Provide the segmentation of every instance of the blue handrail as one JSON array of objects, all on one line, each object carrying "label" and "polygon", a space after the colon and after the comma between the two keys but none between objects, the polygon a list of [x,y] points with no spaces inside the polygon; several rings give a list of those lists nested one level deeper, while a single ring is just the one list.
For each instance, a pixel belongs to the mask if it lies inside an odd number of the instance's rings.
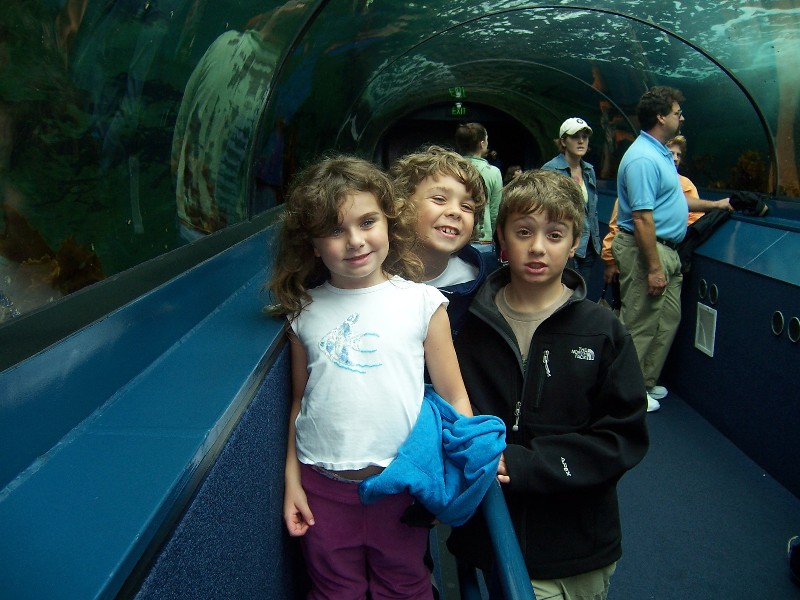
[{"label": "blue handrail", "polygon": [[513,527],[508,509],[499,483],[495,480],[485,495],[481,505],[490,535],[495,555],[495,573],[499,580],[504,596],[506,600],[536,600],[524,560]]},{"label": "blue handrail", "polygon": [[[536,600],[535,595],[511,520],[509,512],[499,483],[495,480],[486,493],[481,504],[491,541],[494,554],[494,568],[491,580],[486,582],[489,598],[496,598],[500,592],[505,600]],[[458,574],[460,591],[462,600],[484,600],[485,596],[482,592],[477,570],[458,561]]]}]

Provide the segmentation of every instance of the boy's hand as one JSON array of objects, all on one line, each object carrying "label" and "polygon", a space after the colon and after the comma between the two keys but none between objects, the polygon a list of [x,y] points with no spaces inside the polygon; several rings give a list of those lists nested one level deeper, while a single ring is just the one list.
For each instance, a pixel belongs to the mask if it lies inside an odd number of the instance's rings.
[{"label": "boy's hand", "polygon": [[290,536],[295,537],[299,537],[305,535],[309,528],[315,524],[313,515],[308,505],[305,493],[300,486],[298,489],[287,487],[285,495],[284,506],[284,519]]},{"label": "boy's hand", "polygon": [[498,482],[506,484],[510,483],[510,478],[507,471],[505,461],[504,454],[501,454],[500,460],[498,465],[497,474],[497,478]]}]

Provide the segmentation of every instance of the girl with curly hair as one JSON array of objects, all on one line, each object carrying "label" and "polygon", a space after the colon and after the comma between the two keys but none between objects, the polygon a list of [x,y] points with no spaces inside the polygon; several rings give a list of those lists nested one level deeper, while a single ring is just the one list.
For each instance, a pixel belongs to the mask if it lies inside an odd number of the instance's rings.
[{"label": "girl with curly hair", "polygon": [[383,597],[432,598],[430,575],[423,562],[429,530],[404,524],[400,519],[414,499],[407,493],[385,496],[374,504],[364,505],[359,500],[358,483],[388,467],[413,427],[422,406],[425,366],[438,393],[463,414],[472,414],[453,347],[444,296],[436,288],[409,280],[421,276],[422,266],[414,251],[416,218],[408,204],[397,200],[391,181],[376,165],[352,156],[335,156],[311,165],[294,180],[288,196],[270,288],[277,302],[269,312],[288,317],[293,391],[285,472],[284,520],[290,534],[300,539],[313,587],[308,598]]}]

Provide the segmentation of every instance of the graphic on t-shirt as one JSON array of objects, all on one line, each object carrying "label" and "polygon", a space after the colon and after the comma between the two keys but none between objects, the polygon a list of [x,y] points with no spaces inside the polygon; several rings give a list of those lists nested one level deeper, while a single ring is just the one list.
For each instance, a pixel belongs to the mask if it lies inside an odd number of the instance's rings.
[{"label": "graphic on t-shirt", "polygon": [[366,368],[381,366],[381,362],[360,362],[366,359],[361,355],[376,352],[376,348],[363,348],[362,344],[367,337],[379,337],[378,333],[355,333],[354,326],[359,318],[359,313],[352,313],[342,324],[325,335],[319,344],[320,349],[336,366],[359,373],[366,373]]}]

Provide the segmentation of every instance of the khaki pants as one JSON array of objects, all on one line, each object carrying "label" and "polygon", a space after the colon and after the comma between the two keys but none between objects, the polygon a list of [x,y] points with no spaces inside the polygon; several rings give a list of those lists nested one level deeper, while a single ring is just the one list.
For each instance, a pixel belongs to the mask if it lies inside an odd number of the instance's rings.
[{"label": "khaki pants", "polygon": [[616,569],[616,562],[608,566],[597,570],[567,578],[552,580],[532,580],[535,595],[537,600],[607,600],[610,583],[610,579]]},{"label": "khaki pants", "polygon": [[680,297],[682,282],[681,263],[677,252],[659,243],[656,244],[659,258],[667,280],[665,294],[658,296],[648,296],[647,267],[633,235],[621,231],[613,238],[612,253],[620,271],[621,309],[620,318],[630,333],[636,348],[647,389],[656,385],[681,319],[681,306]]}]

